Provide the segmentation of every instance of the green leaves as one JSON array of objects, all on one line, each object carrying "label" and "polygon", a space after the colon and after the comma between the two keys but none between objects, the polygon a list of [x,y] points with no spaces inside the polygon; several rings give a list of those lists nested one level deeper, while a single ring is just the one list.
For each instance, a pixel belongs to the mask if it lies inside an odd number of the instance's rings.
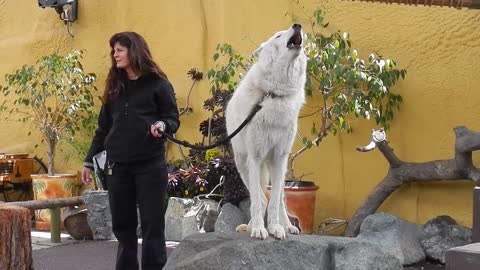
[{"label": "green leaves", "polygon": [[55,145],[61,137],[67,137],[75,134],[75,130],[79,130],[85,118],[91,117],[94,113],[92,90],[96,89],[94,85],[97,76],[93,73],[85,73],[80,61],[83,56],[83,50],[77,50],[65,55],[53,54],[40,57],[33,66],[25,65],[9,74],[4,75],[6,86],[0,86],[1,94],[11,98],[0,106],[3,111],[10,107],[12,112],[19,121],[31,121],[34,127],[43,135],[43,139],[49,144],[49,149],[55,149]]},{"label": "green leaves", "polygon": [[216,51],[213,57],[214,62],[216,62],[215,68],[212,69],[207,72],[207,78],[211,80],[211,92],[213,93],[217,90],[223,90],[234,91],[238,82],[241,77],[241,71],[246,72],[251,65],[255,59],[248,59],[244,57],[234,49],[231,45],[227,44],[217,44]]},{"label": "green leaves", "polygon": [[[327,125],[332,132],[343,131],[349,132],[351,128],[349,122],[354,118],[375,119],[376,123],[388,129],[395,111],[399,109],[402,101],[400,96],[391,92],[391,89],[397,80],[405,77],[407,71],[397,69],[395,60],[389,59],[384,59],[376,53],[371,53],[367,59],[362,59],[357,50],[353,49],[349,33],[338,31],[327,35],[321,31],[323,26],[319,26],[320,31],[307,34],[308,38],[305,43],[305,50],[308,58],[307,71],[309,78],[306,85],[308,94],[314,96],[318,94],[321,98],[320,106],[323,112],[319,120],[312,122],[318,127],[318,123],[322,124],[320,130],[324,130]],[[323,13],[317,9],[311,19],[317,26],[324,23]],[[309,140],[304,140],[304,146],[309,147]]]}]

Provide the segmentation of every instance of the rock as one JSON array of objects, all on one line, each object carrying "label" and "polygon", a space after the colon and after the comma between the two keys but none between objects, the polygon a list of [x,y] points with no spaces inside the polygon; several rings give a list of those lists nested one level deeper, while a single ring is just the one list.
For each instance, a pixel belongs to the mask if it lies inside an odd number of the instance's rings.
[{"label": "rock", "polygon": [[251,202],[250,198],[248,198],[243,200],[239,203],[239,207],[246,216],[248,221],[251,219],[250,210]]},{"label": "rock", "polygon": [[196,232],[196,228],[195,217],[192,213],[188,214],[193,205],[194,201],[193,199],[185,198],[171,197],[169,200],[165,215],[165,234],[166,240],[175,241],[181,241],[188,235],[192,234]]},{"label": "rock", "polygon": [[447,250],[455,247],[467,245],[471,243],[471,238],[472,234],[470,229],[460,225],[452,218],[448,216],[439,216],[427,222],[423,227],[420,237],[421,244],[428,258],[438,260],[444,264],[445,262],[445,254]]},{"label": "rock", "polygon": [[112,219],[110,210],[109,206],[108,195],[108,191],[102,190],[86,190],[82,195],[87,206],[87,218],[88,224],[92,231],[94,240],[108,240],[115,239],[112,229]]},{"label": "rock", "polygon": [[214,225],[217,219],[218,213],[218,203],[213,200],[195,198],[195,199],[172,197],[169,200],[167,209],[165,215],[165,232],[166,240],[175,241],[182,241],[187,236],[199,232],[210,232],[214,230]]},{"label": "rock", "polygon": [[363,221],[360,228],[360,232],[357,239],[378,245],[383,251],[394,256],[404,265],[410,265],[425,260],[425,254],[420,243],[419,237],[420,231],[419,226],[401,218],[384,213],[379,213],[369,216]]},{"label": "rock", "polygon": [[351,241],[337,248],[334,255],[335,261],[335,270],[390,270],[397,269],[402,270],[403,267],[400,261],[395,257],[385,252],[376,245],[371,243],[358,241]]},{"label": "rock", "polygon": [[251,238],[248,233],[215,233],[195,234],[184,239],[169,256],[165,270],[182,270],[243,269],[268,270],[266,269],[285,270],[299,269],[306,270],[312,269],[329,270],[403,270],[402,265],[394,256],[385,253],[374,244],[359,241],[354,238],[320,236],[310,235],[288,235],[287,240],[278,240],[270,237],[265,240]]},{"label": "rock", "polygon": [[229,203],[224,204],[216,221],[215,226],[215,232],[235,232],[238,225],[248,223],[247,217],[242,210],[234,205]]},{"label": "rock", "polygon": [[199,208],[197,216],[196,215],[197,228],[199,232],[213,232],[215,228],[215,224],[217,219],[219,215],[219,208],[218,210],[219,205],[217,201],[211,200],[202,200],[203,204]]}]

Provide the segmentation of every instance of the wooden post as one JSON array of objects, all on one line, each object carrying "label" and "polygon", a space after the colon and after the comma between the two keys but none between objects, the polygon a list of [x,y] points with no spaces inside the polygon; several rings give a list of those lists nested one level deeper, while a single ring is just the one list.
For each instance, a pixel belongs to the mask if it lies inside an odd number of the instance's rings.
[{"label": "wooden post", "polygon": [[51,231],[50,229],[51,235],[51,242],[54,243],[60,243],[61,241],[60,228],[60,208],[56,207],[58,208],[51,208],[50,211],[50,221]]},{"label": "wooden post", "polygon": [[32,250],[30,234],[31,227],[30,229],[31,214],[28,209],[16,206],[7,205],[0,202],[0,269],[33,270]]}]

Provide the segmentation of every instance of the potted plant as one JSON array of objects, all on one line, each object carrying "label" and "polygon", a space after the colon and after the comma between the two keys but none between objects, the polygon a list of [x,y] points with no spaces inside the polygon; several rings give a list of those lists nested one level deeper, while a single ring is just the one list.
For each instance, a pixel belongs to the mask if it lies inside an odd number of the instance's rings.
[{"label": "potted plant", "polygon": [[[87,124],[88,120],[94,113],[92,90],[96,89],[94,85],[97,76],[93,73],[86,73],[83,69],[81,62],[84,51],[77,50],[65,55],[55,53],[39,58],[35,64],[30,66],[26,65],[5,76],[6,86],[0,86],[0,91],[7,99],[0,105],[0,109],[9,113],[10,117],[14,116],[22,122],[28,122],[41,136],[41,142],[46,144],[48,161],[48,175],[32,175],[34,195],[38,199],[78,195],[81,184],[77,174],[58,174],[55,169],[55,161],[57,146],[60,140],[74,138],[77,131]],[[49,225],[47,211],[39,210],[36,214],[36,226],[40,229],[47,229]],[[40,222],[44,219],[45,223]]]},{"label": "potted plant", "polygon": [[[312,118],[311,137],[301,136],[303,146],[289,155],[285,194],[289,211],[296,212],[296,216],[302,216],[306,221],[305,230],[310,232],[313,228],[313,219],[314,209],[309,207],[294,206],[292,202],[298,202],[302,199],[307,201],[307,205],[315,204],[315,191],[319,188],[312,182],[302,180],[294,174],[294,163],[297,157],[314,146],[318,146],[323,139],[330,134],[334,135],[340,131],[350,133],[352,129],[349,123],[351,119],[362,118],[367,120],[373,118],[376,124],[388,129],[395,111],[399,109],[402,100],[401,96],[390,91],[396,81],[406,75],[406,70],[396,68],[396,62],[391,59],[385,59],[374,52],[366,59],[362,59],[359,55],[358,51],[352,48],[352,43],[347,32],[336,31],[328,35],[327,24],[324,20],[324,13],[317,9],[309,20],[311,29],[306,33],[305,50],[307,57],[307,77],[306,92],[309,107],[315,107],[313,112],[299,117],[307,117]],[[307,213],[301,213],[304,208]]]},{"label": "potted plant", "polygon": [[[289,156],[285,188],[285,194],[288,211],[292,216],[296,217],[303,233],[311,233],[313,228],[313,220],[316,190],[319,188],[312,181],[304,181],[295,174],[294,165],[295,160],[303,153],[314,146],[318,146],[327,135],[343,131],[348,133],[352,131],[349,121],[353,118],[374,119],[378,125],[388,129],[394,113],[399,107],[402,100],[401,96],[390,91],[395,82],[406,75],[406,70],[396,69],[396,62],[391,59],[385,59],[374,52],[365,60],[360,57],[358,51],[352,48],[352,44],[348,33],[337,31],[327,35],[327,24],[324,20],[324,13],[317,9],[309,20],[310,29],[306,33],[307,38],[304,42],[305,52],[307,56],[307,77],[306,92],[308,105],[315,108],[313,112],[306,112],[302,118],[308,117],[312,119],[311,137],[299,135],[303,146],[299,149],[293,151]],[[217,66],[208,72],[208,76],[212,81],[212,93],[220,91],[233,92],[242,75],[255,59],[244,57],[229,45],[217,45],[217,51],[214,55],[214,62],[222,57],[226,59],[225,64]],[[293,205],[294,202],[300,202],[300,205]]]}]

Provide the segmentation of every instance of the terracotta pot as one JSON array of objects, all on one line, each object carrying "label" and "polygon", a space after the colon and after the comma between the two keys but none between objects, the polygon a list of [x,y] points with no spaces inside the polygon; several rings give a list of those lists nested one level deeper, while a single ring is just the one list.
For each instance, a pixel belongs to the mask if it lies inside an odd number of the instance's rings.
[{"label": "terracotta pot", "polygon": [[[293,225],[297,226],[300,230],[302,234],[312,234],[313,230],[313,224],[315,211],[316,191],[320,188],[312,182],[308,181],[294,181],[286,180],[284,189],[287,212]],[[269,193],[271,186],[267,186],[267,192]]]},{"label": "terracotta pot", "polygon": [[[57,174],[53,176],[50,176],[46,174],[31,174],[32,179],[34,196],[35,200],[41,199],[64,198],[76,196],[80,196],[80,191],[82,184],[77,174]],[[35,210],[35,228],[39,230],[50,230],[50,213],[49,209],[41,209],[39,210]],[[63,224],[61,224],[61,228],[63,228]]]}]

